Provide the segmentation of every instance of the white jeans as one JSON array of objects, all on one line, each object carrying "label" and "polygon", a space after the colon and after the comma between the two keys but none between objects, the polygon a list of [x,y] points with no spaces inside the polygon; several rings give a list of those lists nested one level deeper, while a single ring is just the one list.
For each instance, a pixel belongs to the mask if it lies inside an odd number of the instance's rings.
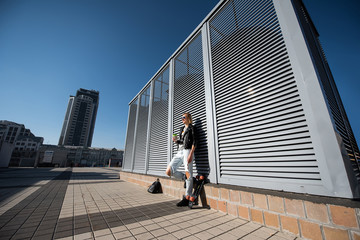
[{"label": "white jeans", "polygon": [[182,149],[184,150],[179,150],[175,156],[174,156],[169,165],[171,171],[171,175],[178,179],[184,179],[184,173],[177,170],[182,164],[184,165],[185,169],[185,171],[189,172],[190,176],[186,181],[186,189],[185,194],[186,196],[190,196],[192,195],[193,183],[193,164],[195,157],[193,154],[193,159],[191,163],[187,164],[187,160],[191,150],[189,149]]}]

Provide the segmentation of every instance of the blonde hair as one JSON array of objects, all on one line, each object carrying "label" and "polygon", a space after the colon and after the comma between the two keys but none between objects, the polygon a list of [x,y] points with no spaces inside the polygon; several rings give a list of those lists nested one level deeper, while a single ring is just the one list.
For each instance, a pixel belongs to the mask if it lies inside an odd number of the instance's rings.
[{"label": "blonde hair", "polygon": [[189,122],[192,124],[193,123],[192,116],[189,112],[185,112],[187,113],[183,113],[183,115],[187,115],[188,119],[189,117]]}]

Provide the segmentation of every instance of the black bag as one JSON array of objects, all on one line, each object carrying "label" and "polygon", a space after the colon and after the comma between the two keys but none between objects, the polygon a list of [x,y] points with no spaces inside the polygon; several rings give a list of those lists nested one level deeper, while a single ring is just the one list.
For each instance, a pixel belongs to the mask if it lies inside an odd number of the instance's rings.
[{"label": "black bag", "polygon": [[150,187],[149,185],[148,192],[151,193],[162,193],[162,189],[161,184],[159,180],[159,177],[155,182],[154,181]]}]

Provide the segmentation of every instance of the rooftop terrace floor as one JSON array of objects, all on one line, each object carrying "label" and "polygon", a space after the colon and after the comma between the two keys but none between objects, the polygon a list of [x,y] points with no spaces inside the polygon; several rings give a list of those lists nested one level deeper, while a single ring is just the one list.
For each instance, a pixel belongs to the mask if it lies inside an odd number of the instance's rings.
[{"label": "rooftop terrace floor", "polygon": [[163,194],[150,194],[142,187],[119,179],[120,168],[8,168],[0,170],[0,239],[142,239],[217,239],[282,240],[299,239],[294,236],[285,234],[258,224],[220,213],[214,210],[202,208],[190,209],[186,207],[175,207],[179,200]]}]

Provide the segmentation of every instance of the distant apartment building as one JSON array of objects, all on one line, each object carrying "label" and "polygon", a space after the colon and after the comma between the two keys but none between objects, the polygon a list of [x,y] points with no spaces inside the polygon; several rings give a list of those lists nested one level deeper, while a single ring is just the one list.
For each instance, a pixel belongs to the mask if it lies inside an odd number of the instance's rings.
[{"label": "distant apartment building", "polygon": [[90,147],[90,148],[79,146],[68,146],[46,145],[42,145],[39,151],[37,162],[37,166],[42,167],[68,167],[72,166],[77,167],[106,167],[104,166],[120,167],[122,166],[123,156],[124,150],[118,150],[115,148],[110,149],[104,148],[98,148]]},{"label": "distant apartment building", "polygon": [[70,96],[67,109],[65,116],[63,125],[58,145],[78,146],[91,147],[96,118],[99,101],[99,92],[92,90],[88,90],[80,88],[77,92],[75,96]]},{"label": "distant apartment building", "polygon": [[34,166],[36,157],[39,149],[42,144],[44,139],[41,137],[37,137],[31,133],[30,129],[26,129],[24,125],[9,121],[1,120],[0,123],[0,167],[17,166]]}]

